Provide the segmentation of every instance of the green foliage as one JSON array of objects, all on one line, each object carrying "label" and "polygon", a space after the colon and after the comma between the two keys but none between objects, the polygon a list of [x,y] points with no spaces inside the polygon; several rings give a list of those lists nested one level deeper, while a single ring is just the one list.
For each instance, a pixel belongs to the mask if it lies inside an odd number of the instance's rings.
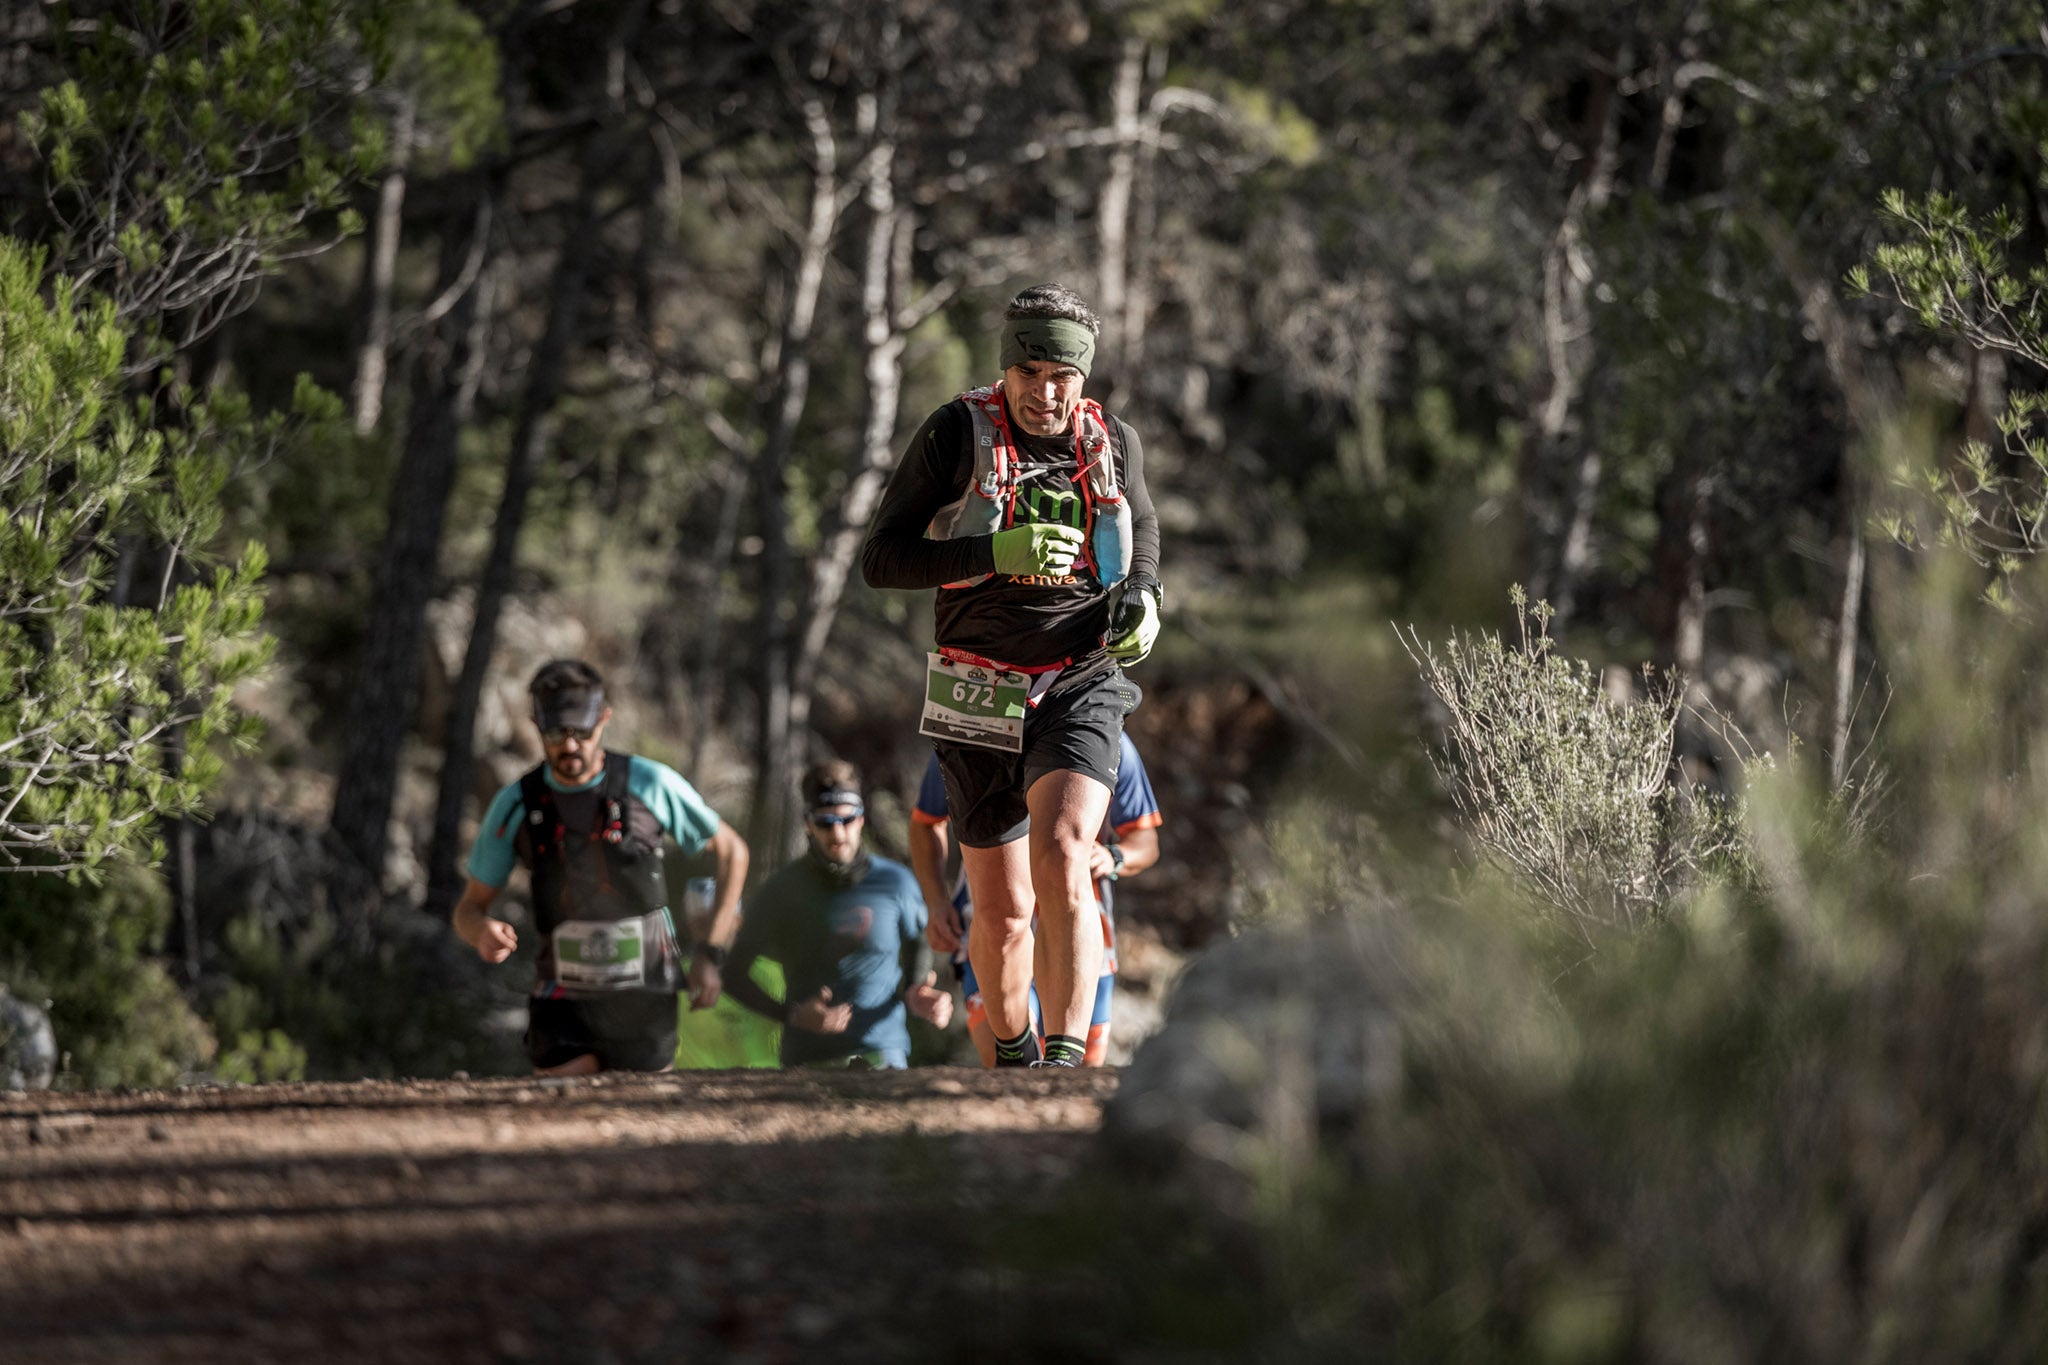
[{"label": "green foliage", "polygon": [[241,1034],[233,1047],[225,1051],[214,1066],[213,1073],[217,1079],[230,1084],[252,1084],[304,1080],[308,1058],[305,1050],[280,1030],[271,1029],[263,1032],[248,1031]]},{"label": "green foliage", "polygon": [[51,1001],[50,1014],[64,1063],[58,1084],[87,1088],[167,1086],[205,1065],[216,1051],[213,1035],[188,1006],[154,955],[160,951],[169,916],[169,897],[160,879],[130,861],[111,865],[99,885],[73,883],[59,877],[18,876],[7,878],[0,899],[0,977],[21,999]]},{"label": "green foliage", "polygon": [[394,65],[390,81],[395,98],[414,105],[414,138],[426,142],[446,167],[467,168],[502,131],[499,58],[479,16],[454,0],[415,0],[392,13]]},{"label": "green foliage", "polygon": [[[482,44],[473,20],[396,0],[213,0],[181,5],[139,0],[80,0],[59,7],[54,30],[66,79],[45,92],[27,130],[44,156],[64,237],[59,254],[63,270],[112,299],[121,318],[138,326],[145,365],[160,326],[175,317],[181,344],[202,336],[248,301],[253,283],[288,256],[309,250],[300,239],[316,221],[331,243],[358,231],[361,222],[347,203],[353,183],[375,172],[389,153],[385,132],[359,105],[365,93],[389,80],[401,32],[433,40],[411,50],[421,78],[466,111],[477,103],[470,85],[482,63],[462,60]],[[457,142],[467,153],[479,136],[465,116]]]},{"label": "green foliage", "polygon": [[1459,394],[1417,373],[1401,408],[1360,397],[1356,429],[1337,438],[1335,460],[1312,473],[1302,490],[1300,514],[1316,555],[1323,560],[1355,564],[1400,577],[1411,593],[1442,601],[1472,594],[1494,601],[1507,568],[1501,557],[1507,544],[1486,528],[1512,496],[1521,434],[1515,422],[1502,416],[1489,432],[1483,425],[1484,414],[1461,404]]},{"label": "green foliage", "polygon": [[[1913,549],[1930,541],[1961,550],[1989,576],[1985,595],[2006,611],[2022,609],[2015,592],[2019,571],[2048,541],[2048,394],[2022,389],[2012,393],[1997,420],[2001,450],[1980,441],[1965,441],[1953,459],[1926,459],[1924,444],[1906,444],[1888,466],[1893,491],[1903,496],[1877,514],[1879,527],[1896,543]],[[2010,259],[2023,224],[2007,209],[1975,214],[1952,196],[1934,192],[1918,202],[1893,189],[1883,196],[1884,215],[1900,238],[1878,247],[1871,258],[1890,295],[1924,327],[2039,367],[2048,366],[2048,269],[2038,263],[2022,268]],[[1871,269],[1859,266],[1850,273],[1850,286],[1865,294],[1873,292]]]},{"label": "green foliage", "polygon": [[1296,168],[1310,164],[1319,154],[1318,131],[1314,123],[1288,102],[1276,99],[1269,90],[1232,83],[1224,91],[1224,107],[1229,110],[1238,130],[1248,136],[1248,140],[1264,145],[1277,157]]},{"label": "green foliage", "polygon": [[1556,654],[1547,630],[1552,615],[1546,603],[1530,604],[1518,586],[1512,593],[1521,639],[1511,647],[1492,634],[1452,636],[1440,654],[1411,629],[1405,642],[1424,682],[1445,714],[1438,768],[1464,824],[1485,855],[1522,884],[1560,927],[1591,947],[1605,929],[1640,929],[1665,915],[1681,892],[1740,854],[1729,806],[1674,781],[1674,734],[1685,701],[1678,682],[1645,675],[1642,699],[1610,698],[1591,665]]},{"label": "green foliage", "polygon": [[[270,647],[260,628],[263,549],[251,543],[232,561],[217,559],[211,543],[220,528],[220,492],[233,464],[285,441],[291,422],[282,417],[259,421],[232,395],[202,402],[174,389],[165,399],[189,415],[182,427],[155,426],[152,405],[123,401],[120,374],[125,335],[108,300],[86,301],[70,280],[57,280],[47,303],[39,293],[40,255],[7,238],[0,243],[0,471],[9,517],[0,528],[0,671],[15,681],[0,710],[0,868],[90,869],[117,852],[155,856],[153,821],[193,812],[218,768],[215,743],[248,738],[249,726],[231,707],[232,689],[264,664]],[[295,421],[333,418],[309,392]]]},{"label": "green foliage", "polygon": [[225,924],[221,987],[211,993],[203,1011],[219,1038],[236,1040],[219,1065],[221,1078],[244,1081],[446,1075],[458,1069],[484,1073],[507,1068],[480,1033],[480,1022],[492,1003],[472,960],[450,973],[441,956],[449,949],[446,926],[426,916],[388,917],[375,926],[342,923],[326,909],[293,906],[278,914],[248,907]]},{"label": "green foliage", "polygon": [[1211,22],[1220,6],[1219,0],[1139,0],[1141,2],[1124,6],[1117,17],[1122,27],[1131,34],[1148,42],[1158,43],[1169,42],[1187,30]]}]

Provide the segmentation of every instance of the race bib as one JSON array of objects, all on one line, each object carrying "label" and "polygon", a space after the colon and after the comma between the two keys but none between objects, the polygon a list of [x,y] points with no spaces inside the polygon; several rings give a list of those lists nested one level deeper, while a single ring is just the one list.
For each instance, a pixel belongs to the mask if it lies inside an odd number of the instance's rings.
[{"label": "race bib", "polygon": [[615,921],[565,921],[552,934],[557,978],[564,986],[586,990],[633,990],[647,984],[647,942],[643,933],[644,921],[637,918]]},{"label": "race bib", "polygon": [[930,737],[1017,753],[1023,748],[1023,725],[1032,679],[1026,674],[953,660],[936,653],[928,655],[927,695],[919,732]]}]

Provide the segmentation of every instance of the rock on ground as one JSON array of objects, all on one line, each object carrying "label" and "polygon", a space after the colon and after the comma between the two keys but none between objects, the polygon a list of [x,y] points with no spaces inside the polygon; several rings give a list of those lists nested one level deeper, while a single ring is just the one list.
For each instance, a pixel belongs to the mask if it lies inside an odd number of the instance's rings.
[{"label": "rock on ground", "polygon": [[1169,1003],[1164,1026],[1138,1049],[1105,1116],[1105,1135],[1117,1151],[1155,1170],[1183,1167],[1225,1206],[1245,1198],[1255,1180],[1307,1166],[1321,1139],[1362,1129],[1374,1107],[1395,1095],[1402,1073],[1400,1028],[1388,1003],[1392,980],[1383,954],[1351,921],[1325,920],[1302,925],[1257,930],[1212,946],[1191,958]]},{"label": "rock on ground", "polygon": [[56,1042],[49,1018],[45,1011],[11,994],[4,986],[0,986],[0,1090],[37,1090],[47,1088],[52,1082],[59,1059]]}]

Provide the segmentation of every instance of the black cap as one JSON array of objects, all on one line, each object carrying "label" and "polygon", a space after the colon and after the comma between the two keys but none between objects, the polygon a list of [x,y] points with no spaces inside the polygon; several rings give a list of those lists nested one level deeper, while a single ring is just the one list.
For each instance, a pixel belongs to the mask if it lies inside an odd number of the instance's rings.
[{"label": "black cap", "polygon": [[595,669],[581,660],[561,659],[542,665],[529,686],[533,718],[542,731],[561,729],[591,729],[598,725],[607,705],[603,681]]},{"label": "black cap", "polygon": [[605,708],[605,696],[602,687],[567,687],[533,697],[534,718],[541,730],[570,729],[592,729],[598,724]]}]

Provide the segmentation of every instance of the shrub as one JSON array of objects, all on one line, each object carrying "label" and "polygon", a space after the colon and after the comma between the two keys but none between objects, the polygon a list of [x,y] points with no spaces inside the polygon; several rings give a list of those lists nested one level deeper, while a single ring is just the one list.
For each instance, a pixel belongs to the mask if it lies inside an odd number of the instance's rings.
[{"label": "shrub", "polygon": [[158,876],[129,862],[111,864],[101,884],[73,883],[56,876],[7,877],[5,896],[0,896],[0,979],[22,999],[51,1002],[49,1012],[63,1061],[57,1084],[85,1088],[168,1085],[210,1061],[216,1049],[213,1035],[188,1005],[155,955],[160,951],[169,916],[169,895]]},{"label": "shrub", "polygon": [[315,832],[264,812],[228,811],[204,830],[199,882],[203,939],[212,946],[200,995],[205,1016],[227,1049],[217,1075],[231,1080],[312,1079],[445,1075],[461,1069],[478,1074],[520,1069],[521,1057],[484,1026],[491,1012],[520,1002],[523,984],[510,970],[491,973],[450,933],[444,921],[403,906],[382,903]]},{"label": "shrub", "polygon": [[1574,938],[1590,947],[1603,929],[1637,929],[1662,917],[1684,891],[1713,870],[1737,865],[1741,851],[1730,803],[1680,781],[1674,766],[1674,737],[1685,698],[1677,680],[1644,674],[1645,696],[1632,702],[1610,699],[1590,664],[1558,655],[1548,634],[1549,606],[1530,603],[1518,586],[1511,593],[1521,638],[1512,647],[1493,634],[1453,635],[1440,653],[1411,630],[1403,640],[1444,717],[1435,764],[1465,827],[1482,854],[1534,893],[1534,905]]},{"label": "shrub", "polygon": [[[244,408],[195,407],[190,425],[172,433],[152,426],[147,405],[128,403],[121,386],[126,334],[107,301],[88,302],[68,280],[57,280],[44,300],[41,254],[0,236],[0,497],[9,513],[0,523],[0,673],[11,679],[0,708],[0,869],[22,878],[65,869],[92,869],[108,856],[157,857],[156,820],[191,813],[218,768],[213,741],[247,736],[249,726],[232,711],[230,691],[267,659],[269,643],[260,630],[262,550],[251,544],[231,567],[209,555],[221,520],[219,496],[236,443],[259,432]],[[116,567],[139,544],[146,547],[147,590],[118,591]]]}]

